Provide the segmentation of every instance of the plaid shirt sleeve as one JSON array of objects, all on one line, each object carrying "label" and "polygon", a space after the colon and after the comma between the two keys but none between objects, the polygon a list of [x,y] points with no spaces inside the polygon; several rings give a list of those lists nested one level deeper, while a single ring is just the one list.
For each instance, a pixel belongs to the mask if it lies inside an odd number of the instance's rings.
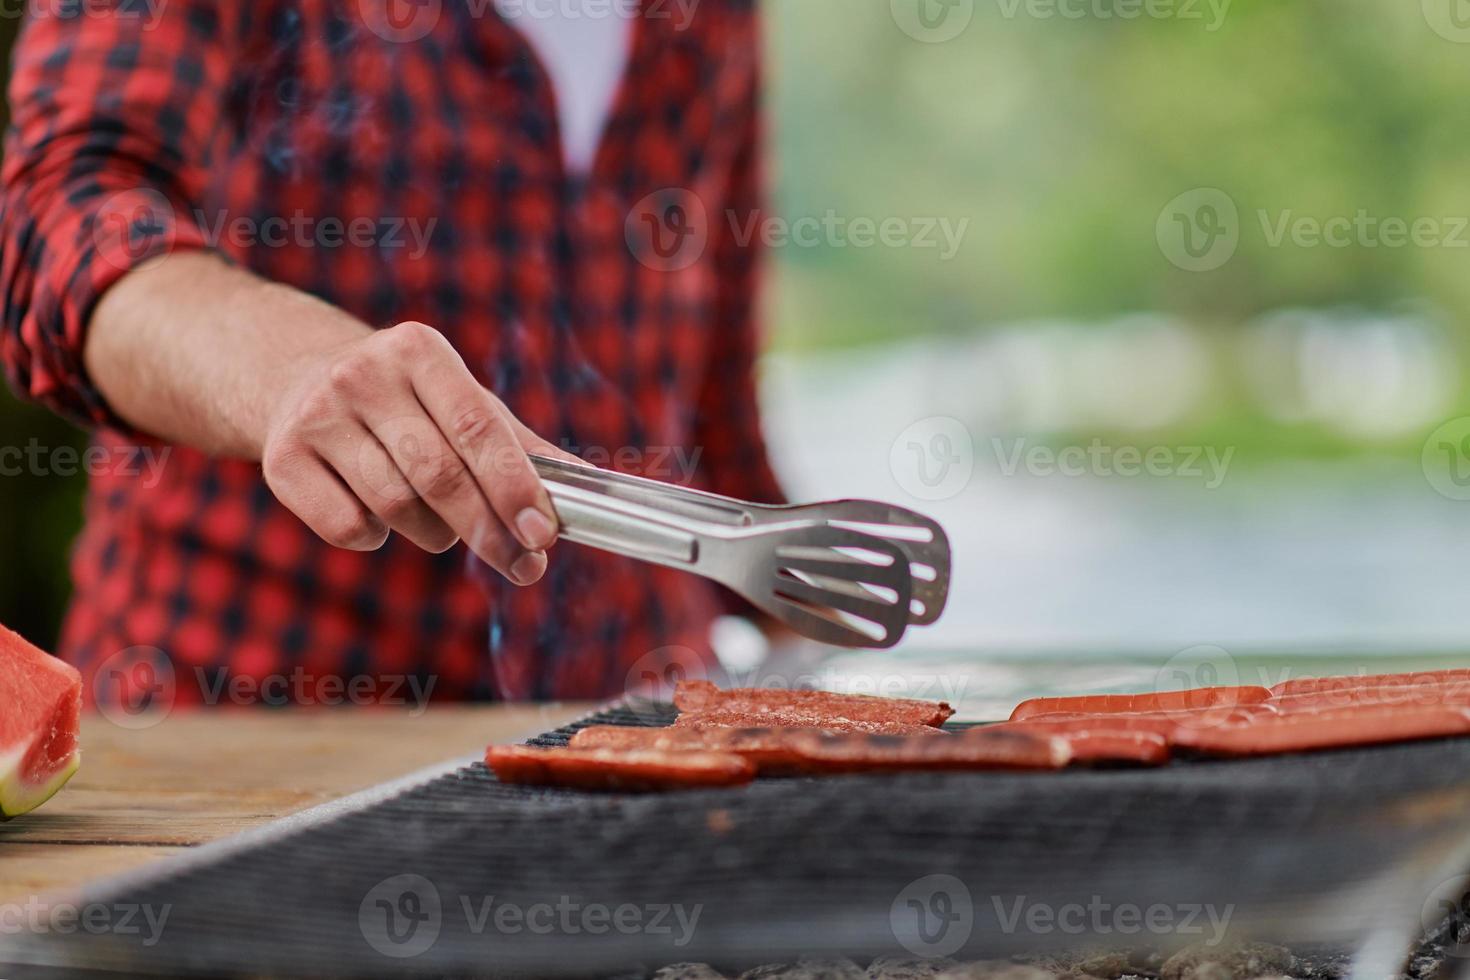
[{"label": "plaid shirt sleeve", "polygon": [[741,145],[733,164],[726,204],[731,220],[715,220],[712,245],[718,286],[708,374],[699,398],[695,444],[701,450],[701,479],[713,492],[761,503],[782,503],[786,500],[770,464],[761,427],[756,368],[762,334],[757,313],[763,251],[759,234],[742,243],[732,229],[736,226],[745,227],[750,216],[759,215],[764,201],[762,122],[757,91],[752,95],[742,127]]},{"label": "plaid shirt sleeve", "polygon": [[16,45],[9,96],[13,116],[5,147],[0,218],[0,281],[5,301],[0,333],[0,358],[16,391],[82,423],[126,429],[85,375],[81,352],[90,315],[102,294],[129,270],[169,250],[205,247],[206,237],[191,216],[207,171],[210,142],[222,118],[232,59],[226,25],[236,22],[241,0],[171,0],[166,5],[122,1],[103,7],[78,3],[43,5],[28,21]]}]

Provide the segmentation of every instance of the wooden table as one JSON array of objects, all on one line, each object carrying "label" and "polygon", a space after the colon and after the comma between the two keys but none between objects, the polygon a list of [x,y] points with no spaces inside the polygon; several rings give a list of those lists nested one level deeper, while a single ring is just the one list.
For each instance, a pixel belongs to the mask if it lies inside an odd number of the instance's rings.
[{"label": "wooden table", "polygon": [[152,727],[134,731],[122,729],[98,715],[83,719],[83,766],[61,793],[38,810],[0,826],[0,904],[69,891],[97,879],[177,856],[187,849],[479,751],[491,742],[513,742],[562,725],[591,710],[590,705],[432,707],[417,716],[385,710],[224,710],[173,713]]}]

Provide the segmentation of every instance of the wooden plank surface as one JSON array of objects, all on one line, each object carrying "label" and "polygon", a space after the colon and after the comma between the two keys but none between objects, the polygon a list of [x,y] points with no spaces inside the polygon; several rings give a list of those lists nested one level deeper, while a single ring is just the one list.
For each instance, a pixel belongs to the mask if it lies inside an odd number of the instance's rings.
[{"label": "wooden plank surface", "polygon": [[98,715],[83,719],[83,765],[65,789],[36,812],[0,825],[0,903],[26,902],[33,896],[62,893],[99,878],[170,858],[184,850],[483,749],[489,743],[515,741],[562,725],[593,709],[590,705],[431,707],[419,714],[384,710],[218,710],[175,713],[140,731],[120,728]]}]

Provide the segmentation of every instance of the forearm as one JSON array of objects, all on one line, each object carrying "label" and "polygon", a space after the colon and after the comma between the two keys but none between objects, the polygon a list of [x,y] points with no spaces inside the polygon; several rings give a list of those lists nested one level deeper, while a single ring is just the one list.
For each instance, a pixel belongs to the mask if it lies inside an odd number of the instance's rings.
[{"label": "forearm", "polygon": [[518,421],[498,398],[475,379],[449,341],[429,325],[409,321],[378,331],[324,302],[290,288],[263,281],[205,252],[187,252],[136,268],[104,295],[92,317],[83,353],[86,370],[114,413],[142,431],[212,453],[261,461],[265,481],[280,500],[328,542],[346,548],[369,551],[381,546],[391,529],[436,554],[463,539],[481,558],[521,585],[540,579],[556,534],[555,513],[526,452],[558,453]]},{"label": "forearm", "polygon": [[273,411],[282,403],[287,389],[306,364],[370,334],[372,328],[330,304],[287,286],[267,282],[205,251],[178,253],[141,267],[123,278],[104,295],[92,317],[83,354],[87,373],[118,415],[141,432],[217,455],[261,461]]}]

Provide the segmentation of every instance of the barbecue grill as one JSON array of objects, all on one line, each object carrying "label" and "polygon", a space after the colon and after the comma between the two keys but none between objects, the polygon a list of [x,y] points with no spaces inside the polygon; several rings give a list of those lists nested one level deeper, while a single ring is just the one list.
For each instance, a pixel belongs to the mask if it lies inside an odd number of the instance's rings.
[{"label": "barbecue grill", "polygon": [[[0,962],[199,976],[573,976],[647,972],[669,962],[703,961],[738,967],[803,955],[945,954],[967,959],[1093,945],[1170,947],[1218,939],[1208,927],[1228,912],[1228,938],[1337,944],[1359,949],[1358,977],[1400,975],[1403,957],[1426,928],[1444,917],[1432,899],[1470,865],[1470,740],[1447,740],[1247,761],[1175,763],[1162,769],[870,776],[759,781],[742,789],[646,795],[611,795],[502,785],[478,763],[365,805],[209,847],[152,873],[116,880],[77,900],[170,910],[161,936],[151,946],[139,935],[32,935],[0,947]],[[661,725],[675,717],[668,705],[629,702],[532,742],[558,746],[585,724]],[[1117,912],[1163,908],[1169,928],[1127,933]],[[1113,909],[1077,932],[1069,911]]]}]

